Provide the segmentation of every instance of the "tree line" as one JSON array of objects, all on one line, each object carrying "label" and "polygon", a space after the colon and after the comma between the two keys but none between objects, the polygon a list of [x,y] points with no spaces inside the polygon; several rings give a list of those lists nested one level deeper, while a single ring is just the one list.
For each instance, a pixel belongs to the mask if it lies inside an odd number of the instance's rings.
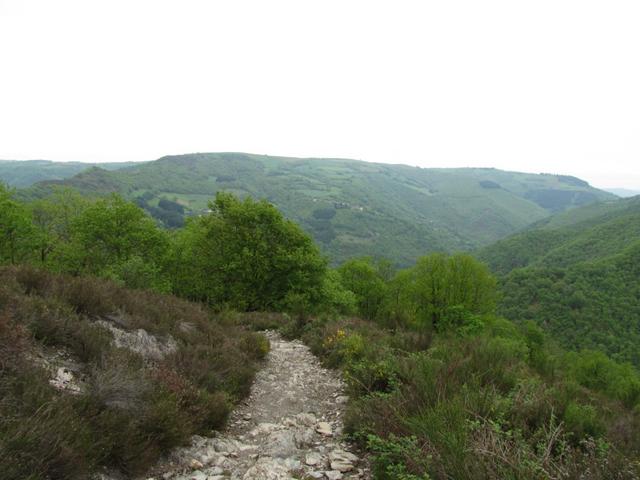
[{"label": "tree line", "polygon": [[244,311],[292,311],[302,315],[324,311],[360,316],[391,327],[410,326],[425,329],[443,328],[449,323],[471,322],[473,315],[492,313],[496,302],[495,281],[486,268],[470,256],[436,254],[420,258],[414,267],[397,272],[389,261],[360,258],[349,261],[333,270],[310,236],[295,223],[287,219],[270,203],[221,192],[210,202],[208,214],[188,219],[184,228],[170,231],[162,228],[138,206],[117,195],[91,200],[70,189],[58,189],[51,196],[29,203],[19,202],[7,187],[0,186],[0,262],[6,264],[32,264],[55,272],[109,278],[129,288],[149,289],[205,303],[220,309],[227,308]]}]

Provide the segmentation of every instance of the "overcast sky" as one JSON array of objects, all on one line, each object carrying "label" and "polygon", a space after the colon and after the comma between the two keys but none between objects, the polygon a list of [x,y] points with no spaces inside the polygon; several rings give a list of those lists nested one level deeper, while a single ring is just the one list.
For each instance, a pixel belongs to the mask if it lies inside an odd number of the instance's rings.
[{"label": "overcast sky", "polygon": [[0,158],[96,161],[151,160],[167,154],[212,151],[238,151],[293,156],[342,157],[428,167],[487,166],[511,170],[574,174],[602,187],[640,187],[640,1],[603,0],[407,1],[205,0],[0,0]]}]

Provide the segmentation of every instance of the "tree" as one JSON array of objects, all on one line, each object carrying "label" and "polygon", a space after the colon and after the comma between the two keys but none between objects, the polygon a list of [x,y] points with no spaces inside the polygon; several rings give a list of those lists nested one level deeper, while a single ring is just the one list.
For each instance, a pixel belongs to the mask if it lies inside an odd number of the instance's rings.
[{"label": "tree", "polygon": [[33,229],[29,212],[23,205],[13,199],[13,192],[0,183],[0,263],[9,263],[13,264],[24,261],[32,253],[35,241]]},{"label": "tree", "polygon": [[367,319],[375,319],[378,315],[380,308],[385,297],[387,288],[380,271],[378,265],[384,266],[385,270],[388,266],[384,263],[376,264],[371,258],[367,257],[363,258],[350,260],[346,262],[338,268],[342,284],[349,290],[355,294],[360,315]]},{"label": "tree", "polygon": [[71,242],[73,234],[73,223],[89,204],[88,200],[84,198],[77,192],[70,188],[55,189],[53,194],[49,197],[37,200],[28,205],[30,210],[36,234],[36,244],[38,260],[42,265],[50,264],[50,256],[56,257]]},{"label": "tree", "polygon": [[174,246],[172,274],[176,280],[190,276],[185,285],[176,285],[178,293],[215,304],[227,304],[235,308],[250,310],[269,310],[285,306],[288,299],[306,297],[313,304],[326,269],[326,262],[309,236],[295,223],[283,218],[280,212],[270,203],[249,198],[241,200],[229,193],[218,193],[214,201],[210,203],[211,214],[190,221],[184,232],[179,233]]},{"label": "tree", "polygon": [[[127,279],[134,280],[136,271],[148,277],[151,271],[158,275],[168,248],[168,237],[145,212],[135,205],[115,194],[105,199],[101,199],[87,206],[71,222],[71,237],[67,245],[58,258],[58,269],[77,274],[83,273],[112,277],[133,287],[143,286],[138,284],[130,285]],[[150,284],[147,288],[152,288],[155,284]]]},{"label": "tree", "polygon": [[493,313],[496,307],[497,293],[496,281],[486,266],[468,255],[460,254],[449,256],[442,254],[433,254],[419,259],[414,267],[408,270],[408,274],[403,273],[401,283],[406,291],[399,293],[407,304],[404,310],[412,313],[418,324],[424,327],[428,325],[437,330],[445,322],[457,322],[469,315],[477,315]]}]

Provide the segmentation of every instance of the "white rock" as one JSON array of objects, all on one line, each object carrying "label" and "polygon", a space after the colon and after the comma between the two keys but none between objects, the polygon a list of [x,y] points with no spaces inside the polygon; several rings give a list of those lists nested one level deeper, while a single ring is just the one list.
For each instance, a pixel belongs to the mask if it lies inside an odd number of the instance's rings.
[{"label": "white rock", "polygon": [[332,470],[336,470],[340,472],[345,472],[350,471],[354,469],[354,465],[348,462],[337,460],[333,460],[335,461],[331,461],[331,466]]},{"label": "white rock", "polygon": [[348,462],[354,462],[358,461],[358,457],[350,452],[343,450],[336,449],[329,453],[330,460],[335,461],[333,460]]},{"label": "white rock", "polygon": [[269,434],[272,432],[281,428],[280,426],[272,423],[261,423],[249,433],[254,437],[261,435]]},{"label": "white rock", "polygon": [[315,433],[313,429],[309,428],[303,429],[297,429],[294,434],[295,443],[297,448],[302,449],[306,448],[314,444],[315,440]]},{"label": "white rock", "polygon": [[322,435],[324,435],[328,436],[332,435],[332,428],[330,424],[326,422],[319,422],[316,426],[316,432]]},{"label": "white rock", "polygon": [[265,441],[261,452],[273,457],[282,458],[288,457],[294,454],[296,450],[295,438],[293,432],[286,430],[272,432]]},{"label": "white rock", "polygon": [[288,458],[284,460],[283,465],[284,466],[290,471],[295,470],[297,470],[301,468],[301,462],[298,460],[294,458]]},{"label": "white rock", "polygon": [[305,459],[305,463],[310,466],[314,466],[319,464],[322,460],[322,456],[319,453],[315,452],[311,452],[306,455]]},{"label": "white rock", "polygon": [[306,426],[311,426],[315,425],[317,421],[316,417],[312,414],[308,413],[301,413],[295,416],[295,417],[298,424]]},{"label": "white rock", "polygon": [[324,472],[325,476],[330,480],[341,480],[343,477],[342,473],[338,471],[328,471]]},{"label": "white rock", "polygon": [[255,465],[248,469],[241,479],[245,480],[289,480],[292,478],[286,468],[270,458],[264,457],[259,460]]},{"label": "white rock", "polygon": [[208,475],[201,471],[197,470],[195,471],[190,473],[189,477],[187,477],[191,480],[207,480],[208,476]]},{"label": "white rock", "polygon": [[166,356],[176,351],[178,347],[177,343],[171,335],[167,335],[166,340],[161,340],[142,329],[138,329],[133,331],[128,331],[115,326],[110,322],[98,319],[95,323],[109,330],[113,336],[113,344],[119,348],[124,348],[139,354],[145,358],[156,360],[160,360]]}]

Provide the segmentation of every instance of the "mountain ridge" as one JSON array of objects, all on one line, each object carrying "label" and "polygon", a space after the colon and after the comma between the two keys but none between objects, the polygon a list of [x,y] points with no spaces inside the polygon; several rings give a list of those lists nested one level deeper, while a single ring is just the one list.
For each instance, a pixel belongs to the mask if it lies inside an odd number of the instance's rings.
[{"label": "mountain ridge", "polygon": [[142,162],[119,162],[89,163],[73,161],[58,161],[36,159],[32,160],[0,160],[0,180],[5,182],[11,186],[21,188],[28,187],[37,182],[51,180],[63,180],[81,172],[89,168],[98,166],[105,170],[115,170],[119,168],[124,168]]},{"label": "mountain ridge", "polygon": [[23,193],[26,197],[46,195],[54,185],[70,186],[90,195],[102,195],[115,191],[134,201],[168,226],[179,226],[182,217],[201,214],[207,210],[207,205],[216,192],[225,190],[239,195],[265,199],[277,206],[286,216],[301,224],[320,244],[335,263],[351,257],[366,255],[390,258],[399,265],[408,265],[419,256],[430,251],[472,250],[500,239],[554,213],[585,204],[616,199],[614,195],[601,191],[574,177],[507,172],[490,168],[430,169],[405,165],[372,163],[356,160],[284,157],[228,152],[174,155],[112,171],[96,168],[84,171],[69,179],[40,182]]}]

